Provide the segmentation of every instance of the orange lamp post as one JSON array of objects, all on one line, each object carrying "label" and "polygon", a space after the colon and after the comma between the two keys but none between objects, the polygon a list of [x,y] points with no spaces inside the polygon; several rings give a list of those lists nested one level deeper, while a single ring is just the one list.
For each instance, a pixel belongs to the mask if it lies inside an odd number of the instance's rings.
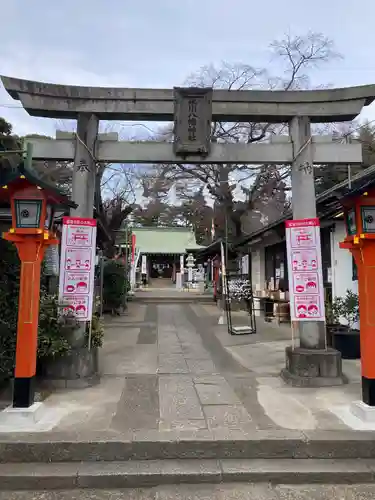
[{"label": "orange lamp post", "polygon": [[358,280],[360,315],[360,336],[361,358],[362,390],[362,401],[369,406],[375,407],[375,286],[375,188],[363,193],[343,200],[347,236],[340,244],[340,248],[348,249],[353,254],[358,271]]},{"label": "orange lamp post", "polygon": [[15,244],[21,263],[21,268],[18,315],[16,353],[13,395],[13,407],[20,408],[26,408],[34,404],[34,382],[36,370],[38,324],[40,292],[41,265],[46,248],[50,245],[59,243],[53,231],[53,217],[56,206],[65,207],[76,207],[63,192],[41,180],[34,171],[22,164],[18,168],[10,172],[7,176],[0,179],[0,200],[10,202],[12,217],[12,226],[9,231],[3,234],[3,238]]}]

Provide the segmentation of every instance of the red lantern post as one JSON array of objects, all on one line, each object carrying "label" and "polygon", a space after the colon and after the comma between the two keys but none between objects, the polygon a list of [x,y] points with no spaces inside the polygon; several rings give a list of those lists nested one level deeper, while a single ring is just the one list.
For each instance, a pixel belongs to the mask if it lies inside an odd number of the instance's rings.
[{"label": "red lantern post", "polygon": [[15,244],[21,263],[21,268],[18,315],[15,373],[13,395],[13,407],[23,408],[31,406],[34,402],[34,382],[36,370],[38,320],[39,313],[41,265],[47,246],[59,243],[53,231],[53,217],[55,205],[76,207],[60,190],[44,182],[22,164],[17,169],[1,180],[0,199],[10,201],[12,216],[12,226],[9,231],[3,234],[3,238]]}]

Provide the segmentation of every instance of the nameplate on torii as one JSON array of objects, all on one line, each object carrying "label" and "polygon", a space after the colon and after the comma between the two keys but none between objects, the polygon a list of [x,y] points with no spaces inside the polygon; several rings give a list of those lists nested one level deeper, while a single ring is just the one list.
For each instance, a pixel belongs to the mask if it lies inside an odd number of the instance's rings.
[{"label": "nameplate on torii", "polygon": [[210,154],[212,117],[212,88],[176,88],[174,90],[174,136],[173,149],[176,156],[193,155],[206,156]]}]

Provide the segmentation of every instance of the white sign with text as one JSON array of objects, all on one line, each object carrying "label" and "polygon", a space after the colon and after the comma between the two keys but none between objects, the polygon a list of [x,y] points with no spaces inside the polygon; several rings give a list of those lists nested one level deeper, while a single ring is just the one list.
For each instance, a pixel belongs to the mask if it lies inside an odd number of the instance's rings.
[{"label": "white sign with text", "polygon": [[289,295],[290,299],[290,313],[292,321],[310,321],[312,320],[325,321],[324,292],[322,273],[322,267],[319,218],[286,221],[286,236],[288,267]]},{"label": "white sign with text", "polygon": [[94,288],[95,272],[96,236],[96,220],[91,218],[69,217],[64,217],[63,222],[61,250],[59,292],[59,301],[65,305],[64,312],[73,312],[79,321],[91,321],[92,316]]}]

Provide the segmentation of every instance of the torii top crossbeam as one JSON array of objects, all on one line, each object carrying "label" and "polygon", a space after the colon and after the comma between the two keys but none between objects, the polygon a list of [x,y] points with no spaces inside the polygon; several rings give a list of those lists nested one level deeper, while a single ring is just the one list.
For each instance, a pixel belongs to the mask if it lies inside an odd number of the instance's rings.
[{"label": "torii top crossbeam", "polygon": [[[52,84],[2,76],[1,80],[6,90],[14,99],[19,100],[30,115],[44,117],[76,119],[79,113],[91,113],[97,115],[99,119],[116,120],[174,121],[174,89],[159,89],[88,87]],[[277,123],[286,122],[297,116],[309,116],[311,122],[317,123],[347,121],[353,120],[361,111],[363,107],[372,103],[375,98],[375,85],[318,90],[296,91],[238,90],[214,90],[212,96],[212,119],[217,121],[236,122],[266,122]]]}]

